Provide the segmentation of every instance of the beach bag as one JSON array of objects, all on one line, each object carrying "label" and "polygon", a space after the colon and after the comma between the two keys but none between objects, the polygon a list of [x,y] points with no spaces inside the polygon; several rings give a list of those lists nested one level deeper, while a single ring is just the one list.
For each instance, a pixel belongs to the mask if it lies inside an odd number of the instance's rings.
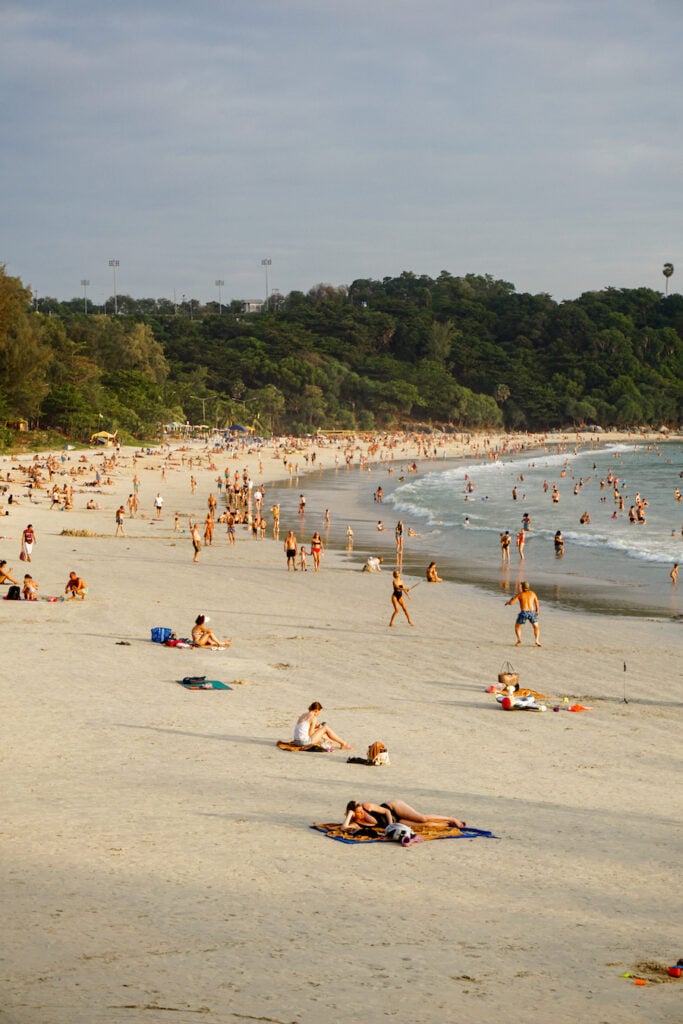
[{"label": "beach bag", "polygon": [[519,681],[519,675],[513,668],[509,661],[504,662],[498,675],[498,682],[505,687],[511,686],[518,687]]},{"label": "beach bag", "polygon": [[157,643],[163,643],[171,637],[172,633],[171,629],[164,627],[155,627],[151,629],[151,641]]},{"label": "beach bag", "polygon": [[20,552],[19,557],[21,561],[25,561],[27,560],[27,556],[26,552],[22,549]]},{"label": "beach bag", "polygon": [[21,596],[21,591],[19,585],[10,585],[8,591],[6,600],[14,600],[19,601]]},{"label": "beach bag", "polygon": [[190,677],[184,677],[181,681],[182,684],[187,685],[202,685],[206,680],[206,676],[197,677],[188,676]]},{"label": "beach bag", "polygon": [[399,822],[395,822],[385,827],[384,835],[389,841],[398,842],[406,846],[408,842],[415,837],[414,831],[408,826]]}]

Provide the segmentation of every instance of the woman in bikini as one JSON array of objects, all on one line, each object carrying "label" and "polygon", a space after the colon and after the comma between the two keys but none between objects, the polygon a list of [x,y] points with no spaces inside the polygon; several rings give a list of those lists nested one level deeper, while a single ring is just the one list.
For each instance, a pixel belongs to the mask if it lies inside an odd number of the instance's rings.
[{"label": "woman in bikini", "polygon": [[12,568],[6,569],[7,563],[5,559],[0,562],[0,584],[13,584],[18,585],[18,581],[10,575],[13,570]]},{"label": "woman in bikini", "polygon": [[322,538],[318,531],[315,531],[311,540],[311,554],[313,558],[315,572],[318,572],[320,568],[320,557],[322,550]]},{"label": "woman in bikini", "polygon": [[206,624],[209,620],[205,615],[201,614],[197,616],[191,635],[194,646],[199,647],[226,648],[231,645],[231,640],[220,642],[212,630],[208,628]]},{"label": "woman in bikini", "polygon": [[392,603],[394,610],[389,625],[392,628],[394,621],[400,610],[404,612],[410,626],[414,625],[411,620],[405,601],[406,594],[410,598],[409,590],[405,586],[401,578],[399,570],[395,569],[392,576]]},{"label": "woman in bikini", "polygon": [[347,805],[345,817],[341,827],[345,830],[352,832],[365,827],[385,827],[395,822],[411,825],[416,824],[423,824],[435,826],[464,828],[466,823],[452,816],[430,815],[422,814],[403,801],[395,800],[378,805],[370,802],[360,802],[351,800]]}]

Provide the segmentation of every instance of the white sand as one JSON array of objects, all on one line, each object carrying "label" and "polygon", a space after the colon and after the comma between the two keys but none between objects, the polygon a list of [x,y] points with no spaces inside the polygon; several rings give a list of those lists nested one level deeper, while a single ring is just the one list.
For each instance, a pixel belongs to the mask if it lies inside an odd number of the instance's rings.
[{"label": "white sand", "polygon": [[[164,521],[126,520],[127,537],[114,539],[114,510],[132,489],[130,460],[95,512],[82,511],[87,495],[77,495],[74,513],[51,512],[45,498],[2,519],[0,550],[18,574],[26,570],[18,558],[20,530],[31,520],[39,535],[31,569],[44,595],[60,593],[72,567],[90,584],[87,602],[0,604],[5,641],[2,698],[3,755],[4,981],[0,1020],[9,1024],[108,1024],[168,1021],[376,1022],[590,1022],[670,1024],[683,1018],[683,981],[639,987],[618,975],[643,959],[673,964],[683,953],[681,942],[681,624],[546,611],[542,617],[543,649],[512,647],[514,614],[498,596],[455,585],[422,586],[412,594],[413,631],[402,618],[390,632],[390,576],[360,574],[343,554],[325,553],[320,574],[286,574],[281,542],[254,542],[243,529],[230,549],[222,528],[194,566],[188,534],[172,535],[174,508],[202,515],[216,474],[202,468],[192,499],[188,470],[139,469],[142,510],[150,516],[157,489],[166,497]],[[436,842],[411,847],[342,845],[309,830],[310,822],[339,820],[350,798],[378,801],[401,798],[423,810],[457,815],[501,838]],[[325,704],[325,719],[363,755],[368,743],[381,738],[392,753],[389,769],[348,765],[344,754],[287,754],[274,747],[314,698]],[[508,658],[521,674],[521,683],[551,694],[550,707],[566,695],[596,709],[589,713],[503,713],[484,691]],[[216,633],[234,638],[228,652],[172,651],[149,642],[150,627],[163,624],[187,635],[198,611],[210,614]],[[230,692],[187,692],[174,681],[187,673],[245,682]],[[283,465],[266,452],[262,477],[255,458],[229,464],[266,481],[283,476]],[[60,537],[63,528],[95,530],[107,538]]]}]

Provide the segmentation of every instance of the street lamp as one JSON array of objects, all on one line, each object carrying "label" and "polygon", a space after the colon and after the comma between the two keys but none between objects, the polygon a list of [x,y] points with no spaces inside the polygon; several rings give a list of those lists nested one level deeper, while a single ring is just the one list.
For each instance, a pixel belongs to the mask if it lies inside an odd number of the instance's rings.
[{"label": "street lamp", "polygon": [[117,284],[117,269],[120,265],[120,261],[117,259],[110,259],[107,264],[113,269],[114,281],[114,300],[115,314],[118,314]]},{"label": "street lamp", "polygon": [[269,300],[268,277],[268,269],[272,264],[272,259],[268,258],[261,259],[261,264],[264,268],[265,272],[265,306],[267,310]]},{"label": "street lamp", "polygon": [[219,315],[221,315],[222,309],[222,294],[221,290],[225,283],[224,280],[216,279],[214,284],[218,287],[219,307]]},{"label": "street lamp", "polygon": [[86,279],[81,279],[81,286],[83,287],[84,297],[84,313],[87,314],[87,288],[90,284],[90,280]]}]

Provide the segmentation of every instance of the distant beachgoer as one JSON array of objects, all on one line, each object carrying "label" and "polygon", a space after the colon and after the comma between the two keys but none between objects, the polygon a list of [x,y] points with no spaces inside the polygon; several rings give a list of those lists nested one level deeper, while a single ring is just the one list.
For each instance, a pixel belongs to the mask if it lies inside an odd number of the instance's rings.
[{"label": "distant beachgoer", "polygon": [[520,591],[512,598],[506,602],[506,607],[518,601],[521,608],[515,623],[516,646],[522,645],[521,626],[526,622],[531,622],[536,646],[542,646],[540,642],[540,632],[538,622],[538,616],[540,612],[540,607],[538,597],[530,588],[528,582],[522,582]]},{"label": "distant beachgoer", "polygon": [[368,802],[349,801],[346,807],[345,817],[341,827],[346,831],[353,832],[364,827],[386,827],[395,822],[411,825],[416,824],[424,824],[434,826],[464,828],[467,823],[454,817],[420,813],[405,802],[398,800],[393,800],[379,805]]},{"label": "distant beachgoer", "polygon": [[555,554],[558,556],[562,556],[564,553],[564,539],[561,531],[559,530],[555,532],[554,540],[554,544]]},{"label": "distant beachgoer", "polygon": [[79,597],[83,600],[88,592],[88,588],[86,582],[77,575],[75,571],[71,571],[64,590],[65,594],[69,594],[71,599]]},{"label": "distant beachgoer", "polygon": [[591,521],[589,513],[586,510],[581,516],[579,521],[581,525],[588,525]]},{"label": "distant beachgoer", "polygon": [[30,574],[25,574],[23,582],[22,593],[24,600],[31,601],[38,601],[38,594],[39,586],[38,582],[34,580]]},{"label": "distant beachgoer", "polygon": [[306,550],[305,545],[301,545],[299,552],[299,570],[306,572],[307,570],[307,554]]},{"label": "distant beachgoer", "polygon": [[194,552],[193,561],[198,562],[201,549],[201,538],[198,525],[197,523],[190,520],[189,523],[190,533]]},{"label": "distant beachgoer", "polygon": [[524,560],[524,548],[526,536],[526,532],[523,528],[517,533],[516,542],[520,560]]},{"label": "distant beachgoer", "polygon": [[320,568],[320,558],[323,547],[321,535],[318,531],[315,531],[311,540],[311,554],[313,558],[315,571],[318,572]]},{"label": "distant beachgoer", "polygon": [[438,583],[443,581],[441,577],[438,574],[436,564],[435,562],[431,562],[427,568],[426,573],[426,578],[427,582],[434,583]]},{"label": "distant beachgoer", "polygon": [[677,584],[678,575],[679,571],[679,563],[674,563],[673,567],[669,575],[671,579],[673,585]]},{"label": "distant beachgoer", "polygon": [[298,549],[297,539],[293,531],[290,530],[287,535],[284,542],[283,548],[285,552],[287,561],[287,571],[293,570],[297,572],[296,560]]},{"label": "distant beachgoer", "polygon": [[381,565],[383,561],[382,557],[373,556],[369,556],[362,570],[363,572],[378,573],[381,571]]},{"label": "distant beachgoer", "polygon": [[385,528],[381,520],[377,522],[377,530],[382,533],[385,529]]},{"label": "distant beachgoer", "polygon": [[406,594],[410,600],[409,590],[405,586],[401,578],[399,570],[395,569],[392,575],[392,585],[393,587],[391,600],[394,610],[392,614],[389,626],[392,627],[395,619],[401,609],[404,613],[410,626],[415,625],[411,620],[405,601]]},{"label": "distant beachgoer", "polygon": [[124,521],[125,511],[124,505],[120,505],[115,514],[115,520],[116,524],[115,537],[120,535],[125,537]]},{"label": "distant beachgoer", "polygon": [[211,620],[206,616],[201,614],[197,616],[191,633],[193,644],[197,647],[207,647],[226,648],[231,645],[231,640],[223,641],[219,641],[211,629],[207,628],[207,623]]},{"label": "distant beachgoer", "polygon": [[354,532],[351,526],[347,525],[346,533],[347,541],[347,548],[349,551],[353,549],[354,536]]},{"label": "distant beachgoer", "polygon": [[510,556],[511,536],[508,529],[499,535],[500,539],[501,553],[502,560],[505,564],[510,561]]},{"label": "distant beachgoer", "polygon": [[154,503],[155,513],[155,518],[160,519],[163,507],[163,498],[160,493],[157,493]]},{"label": "distant beachgoer", "polygon": [[25,555],[24,560],[28,562],[32,561],[31,556],[33,547],[36,542],[36,535],[32,524],[28,524],[22,533],[21,549]]},{"label": "distant beachgoer", "polygon": [[340,738],[327,724],[318,722],[318,717],[323,708],[319,701],[314,701],[309,707],[307,712],[303,713],[296,722],[294,729],[293,743],[298,746],[321,745],[325,742],[337,743],[339,749],[348,750],[354,749]]}]

